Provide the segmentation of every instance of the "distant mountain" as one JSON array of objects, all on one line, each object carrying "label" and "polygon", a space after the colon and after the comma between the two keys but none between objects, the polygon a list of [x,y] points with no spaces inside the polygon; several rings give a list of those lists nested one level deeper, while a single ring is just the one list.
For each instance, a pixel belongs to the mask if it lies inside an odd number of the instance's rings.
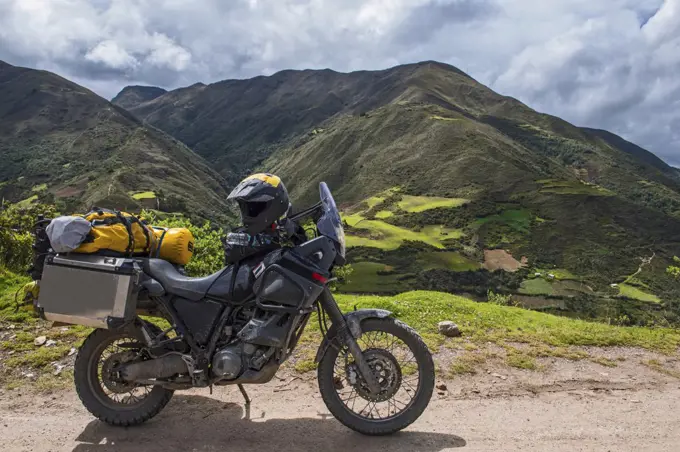
[{"label": "distant mountain", "polygon": [[[343,114],[359,114],[396,101],[408,91],[421,65],[399,67],[383,71],[365,71],[343,74],[328,70],[282,71],[269,77],[262,76],[244,80],[227,80],[209,85],[198,84],[169,92],[150,101],[127,107],[137,117],[164,130],[182,141],[215,164],[222,175],[234,178],[253,169],[287,141],[311,131],[315,126],[332,117]],[[436,66],[474,82],[455,68],[437,63],[427,63],[427,66]]]},{"label": "distant mountain", "polygon": [[[0,198],[14,202],[32,202],[38,200],[57,203],[67,210],[83,209],[92,206],[138,209],[144,206],[171,211],[180,210],[207,218],[224,218],[227,213],[225,181],[188,147],[155,128],[144,125],[130,113],[98,96],[85,88],[49,72],[17,67],[0,61],[0,160]],[[149,98],[159,90],[146,90],[122,97]]]},{"label": "distant mountain", "polygon": [[[673,214],[680,213],[679,178],[674,170],[651,153],[607,132],[576,127],[558,118],[537,112],[515,99],[495,93],[455,67],[437,62],[428,61],[379,71],[340,73],[329,70],[282,71],[271,76],[240,80],[227,80],[209,85],[198,84],[165,93],[153,99],[125,105],[135,116],[179,139],[207,159],[232,183],[259,167],[281,171],[296,194],[307,201],[315,195],[315,183],[322,178],[334,183],[344,201],[356,201],[397,184],[410,184],[415,191],[438,195],[463,191],[501,191],[517,185],[528,187],[537,180],[552,178],[583,181],[598,184],[626,198]],[[670,190],[659,191],[640,181],[658,184]],[[655,192],[647,198],[639,194],[647,191]]]},{"label": "distant mountain", "polygon": [[[680,295],[680,286],[665,275],[665,268],[680,251],[680,181],[678,171],[645,150],[608,132],[577,127],[559,118],[539,113],[514,98],[500,95],[451,65],[428,61],[384,70],[340,73],[329,70],[282,71],[271,76],[196,85],[167,92],[150,100],[125,105],[133,115],[182,141],[211,163],[232,184],[251,171],[270,170],[282,176],[298,208],[318,200],[318,182],[326,181],[355,223],[348,224],[348,237],[353,237],[351,259],[385,280],[384,287],[442,287],[442,281],[476,281],[478,291],[494,288],[469,275],[422,277],[435,262],[455,273],[456,266],[442,263],[455,257],[440,255],[415,265],[412,244],[396,249],[401,240],[425,240],[446,247],[447,252],[460,252],[479,264],[486,250],[501,249],[526,258],[531,267],[568,269],[585,286],[615,293],[609,283],[628,281],[667,300]],[[441,200],[432,196],[468,200],[462,207],[436,207]],[[654,255],[652,263],[636,274],[642,258]],[[356,277],[369,291],[378,286],[360,275]],[[409,202],[421,203],[413,210]]]},{"label": "distant mountain", "polygon": [[613,147],[629,154],[638,160],[655,167],[664,173],[673,176],[675,169],[671,167],[658,157],[652,153],[612,133],[605,130],[586,128],[581,128],[586,132],[600,138],[608,144]]},{"label": "distant mountain", "polygon": [[142,86],[134,85],[136,86],[126,86],[111,102],[123,108],[133,108],[137,105],[154,99],[167,92],[166,90],[158,87]]}]

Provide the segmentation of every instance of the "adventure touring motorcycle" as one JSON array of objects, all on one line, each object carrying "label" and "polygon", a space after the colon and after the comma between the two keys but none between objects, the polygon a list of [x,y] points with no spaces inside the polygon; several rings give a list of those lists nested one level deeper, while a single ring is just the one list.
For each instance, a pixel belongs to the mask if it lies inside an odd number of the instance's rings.
[{"label": "adventure touring motorcycle", "polygon": [[[45,319],[96,327],[81,346],[75,362],[74,375],[76,390],[85,407],[97,418],[112,425],[127,426],[143,423],[160,412],[177,390],[216,385],[237,385],[246,401],[250,402],[243,385],[268,383],[295,348],[314,310],[323,336],[316,355],[318,386],[323,399],[330,412],[347,427],[367,435],[386,435],[405,428],[421,415],[431,399],[434,383],[434,367],[431,354],[420,336],[411,328],[381,309],[362,309],[342,314],[329,288],[335,267],[345,264],[345,237],[338,209],[326,183],[320,183],[320,203],[294,215],[280,215],[291,211],[284,185],[276,175],[258,174],[245,179],[229,197],[239,202],[245,226],[228,245],[227,267],[207,277],[188,278],[179,266],[161,258],[69,253],[44,252],[36,307]],[[141,315],[164,318],[171,326],[164,331]],[[37,235],[37,248],[47,248],[44,232]],[[316,224],[309,236],[301,225]],[[248,256],[248,249],[265,251]],[[268,224],[268,233],[259,234]]]}]

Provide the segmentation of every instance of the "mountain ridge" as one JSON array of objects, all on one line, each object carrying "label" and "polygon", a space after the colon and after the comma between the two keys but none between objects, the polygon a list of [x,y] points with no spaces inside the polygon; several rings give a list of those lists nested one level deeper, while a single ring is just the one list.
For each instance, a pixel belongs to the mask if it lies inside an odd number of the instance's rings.
[{"label": "mountain ridge", "polygon": [[[245,144],[247,151],[245,168],[232,168],[224,162],[223,175],[241,174],[268,156],[276,146],[338,115],[363,113],[377,107],[396,102],[417,102],[438,105],[448,110],[469,115],[511,118],[517,121],[539,122],[552,131],[580,140],[596,137],[605,140],[592,129],[576,127],[557,117],[536,112],[515,98],[500,95],[480,84],[467,74],[448,64],[431,61],[425,61],[377,71],[338,72],[329,69],[315,70],[283,70],[269,76],[260,76],[249,79],[229,79],[208,85],[192,86],[171,91],[152,100],[127,107],[138,117],[167,131],[221,167],[220,155],[239,151],[233,149],[244,142],[233,143],[220,132],[225,128],[234,135],[243,134],[241,127],[230,127],[224,124],[215,124],[213,133],[197,130],[189,122],[203,122],[203,115],[213,115],[227,122],[240,115],[245,115],[273,97],[279,108],[288,114],[302,116],[298,125],[292,125],[283,121],[274,121],[273,132],[263,127],[248,135],[270,135],[265,139],[257,138]],[[322,91],[328,97],[316,98],[307,104],[291,103],[284,95],[290,95],[290,89],[281,95],[279,86],[297,82],[291,79],[307,80],[312,76],[321,79]],[[368,99],[351,86],[349,95],[342,95],[343,85],[350,83],[352,78],[359,78],[363,84],[366,77],[374,82],[367,90],[371,93]],[[641,156],[640,152],[650,153],[640,148],[635,156],[670,174],[670,168],[662,161],[653,162],[649,155]],[[242,98],[248,98],[253,85],[257,85],[257,89],[269,91],[267,96],[262,96],[249,103]],[[330,78],[340,86],[330,90],[322,82]],[[216,135],[227,145],[223,147],[214,144]],[[222,100],[206,103],[206,98],[222,96]],[[233,99],[236,91],[235,108],[226,105]],[[309,110],[323,106],[322,111],[309,114]],[[190,112],[177,113],[177,105]],[[620,138],[619,144],[626,141]],[[255,115],[270,113],[266,111]]]},{"label": "mountain ridge", "polygon": [[[212,84],[182,88],[170,92],[130,109],[135,115],[173,135],[222,168],[223,175],[228,176],[254,167],[269,153],[268,146],[289,139],[338,114],[358,114],[394,101],[407,93],[409,79],[414,72],[433,66],[450,68],[451,73],[463,80],[476,83],[472,78],[451,66],[427,62],[378,71],[365,71],[342,73],[329,70],[284,70],[269,76],[260,76],[250,79],[220,81]],[[227,162],[221,162],[219,156],[224,150],[221,142],[228,143],[226,151],[236,152],[246,163],[234,169]],[[213,135],[206,135],[191,125],[195,122],[214,129]],[[271,126],[264,128],[258,126],[261,114],[271,118]],[[268,102],[279,103],[279,109],[261,111],[260,107]],[[245,136],[232,144],[229,136]],[[213,119],[207,116],[220,117],[220,123],[213,123]]]}]

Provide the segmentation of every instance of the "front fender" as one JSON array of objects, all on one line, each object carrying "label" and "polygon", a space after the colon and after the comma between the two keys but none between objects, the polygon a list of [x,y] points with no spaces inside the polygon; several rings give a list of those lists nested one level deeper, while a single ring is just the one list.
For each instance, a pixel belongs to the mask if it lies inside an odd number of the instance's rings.
[{"label": "front fender", "polygon": [[[343,315],[348,328],[353,337],[358,339],[362,335],[361,324],[362,321],[370,318],[386,318],[392,315],[390,311],[379,309],[360,309]],[[320,362],[327,350],[333,343],[337,341],[340,329],[339,325],[333,324],[319,347],[315,359],[315,363]]]}]

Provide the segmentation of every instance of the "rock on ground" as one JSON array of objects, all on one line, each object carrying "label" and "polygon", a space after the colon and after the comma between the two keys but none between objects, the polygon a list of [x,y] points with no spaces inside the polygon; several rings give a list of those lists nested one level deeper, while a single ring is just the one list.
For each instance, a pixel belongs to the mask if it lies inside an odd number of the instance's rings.
[{"label": "rock on ground", "polygon": [[458,326],[454,322],[450,321],[441,321],[438,325],[439,332],[445,336],[450,337],[458,337],[463,336]]}]

